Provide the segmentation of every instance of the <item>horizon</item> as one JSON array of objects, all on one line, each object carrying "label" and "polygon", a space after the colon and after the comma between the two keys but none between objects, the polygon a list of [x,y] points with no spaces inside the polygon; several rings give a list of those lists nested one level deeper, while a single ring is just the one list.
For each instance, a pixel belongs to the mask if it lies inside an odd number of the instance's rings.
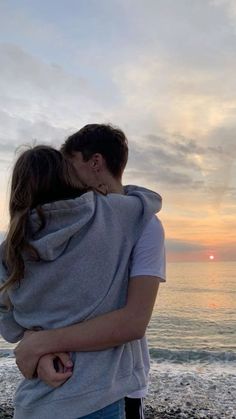
[{"label": "horizon", "polygon": [[[226,263],[236,263],[236,260],[226,259],[218,259],[215,256],[213,260],[211,260],[208,255],[204,255],[206,257],[201,260],[192,259],[190,258],[189,260],[185,259],[182,257],[178,259],[179,258],[174,257],[171,255],[170,246],[168,239],[166,241],[167,265],[172,264],[179,264],[183,263],[183,264],[187,263],[192,264],[190,263],[198,264],[205,263],[209,264]],[[0,244],[4,241],[4,237],[6,233],[7,232],[0,231]]]},{"label": "horizon", "polygon": [[160,214],[166,233],[168,262],[199,262],[236,261],[236,93],[236,68],[235,45],[236,3],[232,0],[179,1],[167,0],[150,0],[146,3],[134,0],[113,0],[89,1],[61,0],[48,2],[44,0],[37,4],[24,0],[20,2],[14,1],[0,3],[0,59],[1,69],[0,92],[0,231],[6,231],[8,222],[7,207],[7,185],[15,155],[15,149],[22,144],[45,143],[59,147],[66,137],[88,123],[111,123],[120,127],[125,133],[129,141],[130,155],[123,183],[139,184],[159,192],[163,198],[163,207]]}]

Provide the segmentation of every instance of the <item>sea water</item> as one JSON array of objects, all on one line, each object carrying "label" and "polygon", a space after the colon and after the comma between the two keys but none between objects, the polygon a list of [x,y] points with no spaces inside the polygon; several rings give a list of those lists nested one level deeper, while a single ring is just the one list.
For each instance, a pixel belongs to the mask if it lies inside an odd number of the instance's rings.
[{"label": "sea water", "polygon": [[172,263],[167,266],[167,282],[160,287],[153,314],[148,330],[149,343],[151,356],[160,362],[169,361],[174,363],[191,362],[222,362],[236,364],[236,262],[220,262],[210,261],[206,263]]},{"label": "sea water", "polygon": [[236,262],[220,262],[210,261],[206,263],[173,263],[168,265],[166,284],[161,284],[151,321],[147,332],[151,357],[151,383],[149,395],[150,404],[158,407],[159,412],[170,412],[170,417],[183,418],[236,419]]},{"label": "sea water", "polygon": [[[236,262],[220,262],[210,261],[206,263],[168,263],[167,268],[167,282],[161,284],[159,290],[151,321],[148,328],[147,335],[149,343],[151,357],[159,362],[185,363],[190,362],[222,362],[236,365]],[[9,350],[14,346],[7,343],[0,337],[0,356],[10,355]]]}]

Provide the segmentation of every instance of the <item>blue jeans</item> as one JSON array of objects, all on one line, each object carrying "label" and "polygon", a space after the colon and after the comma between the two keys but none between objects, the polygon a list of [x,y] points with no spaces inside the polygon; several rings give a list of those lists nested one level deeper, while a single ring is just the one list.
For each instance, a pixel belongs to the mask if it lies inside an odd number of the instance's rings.
[{"label": "blue jeans", "polygon": [[125,419],[124,399],[122,399],[112,404],[107,406],[104,408],[100,410],[90,414],[83,417],[79,419]]}]

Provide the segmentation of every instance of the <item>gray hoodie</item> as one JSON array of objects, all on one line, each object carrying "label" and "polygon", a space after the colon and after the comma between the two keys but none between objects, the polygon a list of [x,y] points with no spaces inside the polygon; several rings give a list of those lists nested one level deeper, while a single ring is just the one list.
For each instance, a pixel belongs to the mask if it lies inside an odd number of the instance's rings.
[{"label": "gray hoodie", "polygon": [[[0,330],[3,337],[12,343],[20,340],[25,330],[34,328],[51,329],[71,325],[123,307],[126,301],[129,273],[129,258],[133,248],[148,221],[161,207],[161,199],[159,195],[144,188],[129,186],[126,190],[127,195],[110,194],[105,196],[89,192],[74,200],[60,201],[44,205],[43,209],[46,217],[46,226],[41,232],[37,233],[39,221],[36,211],[31,212],[30,229],[33,238],[31,242],[38,252],[41,260],[37,262],[25,259],[26,265],[25,276],[20,285],[9,292],[12,309],[7,313],[4,301],[0,302]],[[146,385],[147,373],[143,367],[141,341],[137,340],[117,347],[101,351],[73,353],[74,368],[72,377],[61,387],[53,389],[38,379],[23,380],[17,391],[15,401],[16,408],[14,418],[19,419],[65,419],[74,419],[96,411],[118,400],[131,392],[138,390]],[[6,274],[2,272],[2,282]]]}]

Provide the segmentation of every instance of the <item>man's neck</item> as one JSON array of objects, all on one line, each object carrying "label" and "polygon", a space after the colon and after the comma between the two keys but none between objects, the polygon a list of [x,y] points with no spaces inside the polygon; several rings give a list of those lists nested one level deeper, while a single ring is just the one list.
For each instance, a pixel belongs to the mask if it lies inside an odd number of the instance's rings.
[{"label": "man's neck", "polygon": [[122,194],[124,193],[123,186],[121,182],[121,180],[111,179],[109,179],[108,186],[108,193],[115,193]]},{"label": "man's neck", "polygon": [[113,193],[124,194],[123,186],[122,183],[122,179],[119,179],[115,178],[111,175],[106,173],[105,175],[100,178],[100,180],[101,184],[105,186],[108,193]]}]

